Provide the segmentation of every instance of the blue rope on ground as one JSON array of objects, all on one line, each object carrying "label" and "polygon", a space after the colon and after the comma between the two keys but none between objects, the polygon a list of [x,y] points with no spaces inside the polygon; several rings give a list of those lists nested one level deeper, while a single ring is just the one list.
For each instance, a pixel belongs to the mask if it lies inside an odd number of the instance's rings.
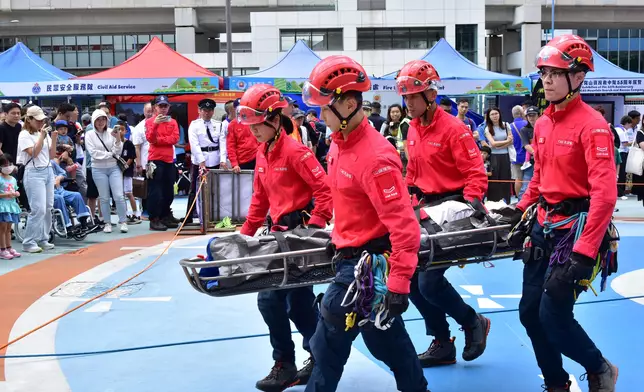
[{"label": "blue rope on ground", "polygon": [[[14,359],[37,358],[70,357],[109,354],[153,349],[180,346],[209,343],[249,339],[261,337],[267,337],[270,335],[266,334],[262,334],[248,335],[233,337],[207,339],[191,341],[187,341],[145,346],[135,347],[98,351],[93,351],[70,353],[39,354],[11,355],[0,356],[0,359]],[[644,295],[638,296],[624,297],[584,302],[575,304],[576,306],[592,304],[613,302],[638,299],[644,299]],[[495,314],[515,312],[519,309],[506,309],[502,310],[498,310],[485,312],[481,312],[481,314]],[[404,322],[410,322],[424,320],[421,318],[413,318],[409,319],[404,319]],[[292,331],[292,333],[300,333],[297,331]]]}]

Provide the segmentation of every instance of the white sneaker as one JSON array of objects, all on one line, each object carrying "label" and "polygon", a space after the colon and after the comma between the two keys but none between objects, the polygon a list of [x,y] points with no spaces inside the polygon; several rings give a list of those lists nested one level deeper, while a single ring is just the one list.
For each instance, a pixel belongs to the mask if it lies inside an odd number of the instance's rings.
[{"label": "white sneaker", "polygon": [[47,242],[41,242],[43,243],[39,243],[39,247],[43,249],[44,250],[51,250],[55,248],[55,245],[52,244]]},{"label": "white sneaker", "polygon": [[25,248],[23,246],[23,252],[30,253],[40,253],[44,250],[43,249],[37,246],[31,246],[33,247]]},{"label": "white sneaker", "polygon": [[128,228],[127,223],[121,223],[120,225],[120,229],[121,233],[126,233],[128,232]]},{"label": "white sneaker", "polygon": [[103,230],[104,233],[110,233],[112,232],[112,228],[111,224],[106,224],[106,225]]},{"label": "white sneaker", "polygon": [[622,195],[621,200],[628,200],[628,197],[627,196],[623,196]]}]

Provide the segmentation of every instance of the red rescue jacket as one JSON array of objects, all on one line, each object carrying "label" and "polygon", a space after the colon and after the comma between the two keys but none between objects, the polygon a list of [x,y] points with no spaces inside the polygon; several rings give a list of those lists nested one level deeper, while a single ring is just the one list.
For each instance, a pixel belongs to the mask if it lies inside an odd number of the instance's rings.
[{"label": "red rescue jacket", "polygon": [[411,121],[407,137],[408,161],[406,181],[408,185],[418,187],[424,194],[441,194],[464,189],[464,198],[470,201],[477,199],[482,201],[487,189],[488,180],[480,152],[469,128],[459,119],[444,112],[442,108],[437,107],[432,120],[428,126],[422,126],[419,118]]},{"label": "red rescue jacket", "polygon": [[308,148],[289,137],[282,130],[272,151],[265,155],[266,143],[260,144],[256,156],[256,164],[254,182],[254,191],[246,220],[240,233],[251,236],[261,227],[269,210],[273,222],[277,223],[281,217],[287,214],[304,209],[314,197],[315,205],[308,223],[323,227],[333,218],[333,207],[331,195],[329,188],[325,182],[325,172],[313,153]]},{"label": "red rescue jacket", "polygon": [[327,180],[332,193],[335,209],[335,217],[332,241],[337,248],[360,247],[370,241],[388,234],[392,245],[392,253],[390,258],[391,270],[387,285],[392,292],[403,294],[409,293],[411,279],[417,266],[420,234],[420,228],[409,200],[409,195],[402,179],[402,164],[398,153],[392,145],[370,125],[366,116],[361,124],[351,132],[346,141],[340,132],[333,133],[331,146],[327,156],[328,170]]},{"label": "red rescue jacket", "polygon": [[173,146],[179,142],[179,127],[176,120],[172,119],[168,122],[158,124],[154,123],[155,117],[146,120],[145,126],[146,132],[146,138],[150,145],[149,150],[148,161],[158,160],[168,163],[173,163],[175,157]]},{"label": "red rescue jacket", "polygon": [[[574,246],[573,251],[594,259],[610,222],[617,199],[616,176],[616,167],[614,157],[613,137],[609,127],[603,116],[581,100],[579,96],[568,104],[564,110],[556,111],[554,105],[550,105],[536,123],[534,129],[534,174],[528,188],[517,207],[523,211],[537,201],[541,194],[549,204],[555,204],[571,198],[590,198],[590,208],[583,233]],[[546,213],[540,206],[538,212],[538,222],[543,225]],[[561,216],[549,215],[549,221],[556,222],[563,220]]]},{"label": "red rescue jacket", "polygon": [[252,160],[256,157],[258,149],[259,143],[250,130],[248,125],[241,124],[234,118],[228,125],[227,132],[227,154],[232,166],[234,167]]}]

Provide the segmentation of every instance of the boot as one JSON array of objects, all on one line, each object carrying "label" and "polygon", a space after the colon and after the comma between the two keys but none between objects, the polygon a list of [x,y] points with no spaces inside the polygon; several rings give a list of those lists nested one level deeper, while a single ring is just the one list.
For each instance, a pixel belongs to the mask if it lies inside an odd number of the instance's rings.
[{"label": "boot", "polygon": [[571,383],[569,380],[565,386],[557,387],[549,387],[545,385],[542,385],[543,391],[544,392],[570,392],[570,389]]},{"label": "boot", "polygon": [[427,351],[418,355],[418,358],[423,368],[454,364],[456,363],[456,349],[454,344],[455,338],[453,337],[444,342],[434,339]]},{"label": "boot", "polygon": [[482,355],[486,348],[487,337],[489,333],[491,322],[489,319],[481,315],[477,315],[477,320],[474,326],[467,328],[463,327],[466,342],[462,356],[465,361],[470,361],[474,360]]},{"label": "boot", "polygon": [[605,364],[604,369],[600,372],[596,374],[587,374],[587,378],[589,387],[589,392],[614,392],[618,376],[618,368],[610,363],[609,361],[604,358]]},{"label": "boot", "polygon": [[175,229],[179,227],[179,224],[174,221],[175,220],[173,217],[169,216],[161,219],[161,223],[166,226],[166,227],[171,229]]},{"label": "boot", "polygon": [[297,381],[298,381],[297,385],[307,385],[308,381],[311,376],[315,363],[314,359],[312,356],[304,362],[304,367],[297,371]]},{"label": "boot", "polygon": [[150,230],[155,231],[165,231],[169,228],[164,224],[162,223],[160,219],[156,218],[157,219],[152,219],[150,222]]},{"label": "boot", "polygon": [[291,363],[275,362],[275,363],[268,376],[256,383],[256,388],[262,391],[269,392],[281,392],[290,387],[297,384],[297,369],[295,365]]}]

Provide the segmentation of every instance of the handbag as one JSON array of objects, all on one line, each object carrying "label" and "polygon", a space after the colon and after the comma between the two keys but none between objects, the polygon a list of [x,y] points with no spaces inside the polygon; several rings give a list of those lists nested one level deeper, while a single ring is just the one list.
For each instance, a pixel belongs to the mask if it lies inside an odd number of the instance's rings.
[{"label": "handbag", "polygon": [[[629,148],[625,169],[626,173],[636,174],[634,175],[642,176],[644,169],[644,150],[642,150],[636,142],[636,136],[633,142]],[[638,132],[643,133],[640,129]]]},{"label": "handbag", "polygon": [[[112,153],[113,158],[116,160],[117,165],[122,173],[129,168],[129,166],[125,160],[121,157],[117,155]],[[102,139],[96,134],[98,139],[104,147],[108,152],[112,152],[106,146]]]}]

